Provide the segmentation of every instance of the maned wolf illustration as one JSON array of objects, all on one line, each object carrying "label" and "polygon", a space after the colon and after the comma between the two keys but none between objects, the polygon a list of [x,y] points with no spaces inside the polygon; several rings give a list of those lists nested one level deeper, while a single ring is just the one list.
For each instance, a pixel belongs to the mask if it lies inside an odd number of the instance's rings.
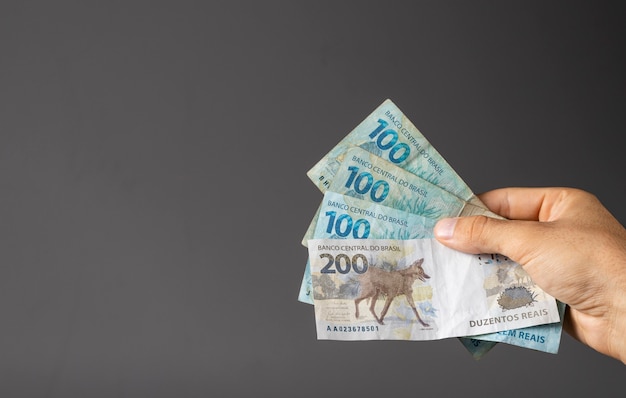
[{"label": "maned wolf illustration", "polygon": [[[418,320],[423,326],[428,327],[428,324],[422,321],[416,309],[412,296],[413,291],[412,286],[416,279],[423,281],[430,278],[424,271],[422,267],[423,258],[416,261],[405,269],[394,271],[387,271],[373,267],[368,268],[367,272],[359,276],[359,279],[361,291],[359,296],[355,299],[356,317],[359,318],[359,303],[363,300],[371,297],[370,310],[379,324],[384,325],[383,320],[388,310],[391,303],[395,297],[404,294],[407,300]],[[375,312],[375,305],[380,294],[386,295],[386,301],[379,318]]]}]

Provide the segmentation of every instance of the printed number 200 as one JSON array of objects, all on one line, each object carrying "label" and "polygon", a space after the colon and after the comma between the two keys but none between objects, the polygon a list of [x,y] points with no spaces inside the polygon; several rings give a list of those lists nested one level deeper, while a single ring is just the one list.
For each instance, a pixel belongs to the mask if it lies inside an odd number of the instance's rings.
[{"label": "printed number 200", "polygon": [[[341,274],[347,274],[351,269],[358,274],[362,274],[366,272],[368,268],[368,262],[366,257],[362,254],[356,254],[351,258],[345,254],[339,254],[335,257],[328,253],[322,253],[319,258],[326,258],[328,261],[326,265],[321,269],[321,274],[332,274],[338,272]],[[332,268],[335,265],[336,270]],[[359,259],[361,260],[359,265]]]}]

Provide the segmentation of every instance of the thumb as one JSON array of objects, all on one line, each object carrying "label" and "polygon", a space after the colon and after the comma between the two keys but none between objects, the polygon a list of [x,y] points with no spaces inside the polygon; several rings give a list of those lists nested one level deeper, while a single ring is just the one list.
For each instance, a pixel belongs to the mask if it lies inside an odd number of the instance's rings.
[{"label": "thumb", "polygon": [[445,218],[439,221],[434,228],[435,238],[444,245],[456,250],[472,254],[487,253],[499,253],[519,262],[528,257],[527,249],[533,246],[528,244],[535,237],[539,236],[537,229],[537,223],[525,221],[497,219],[484,216],[472,216],[468,217]]}]

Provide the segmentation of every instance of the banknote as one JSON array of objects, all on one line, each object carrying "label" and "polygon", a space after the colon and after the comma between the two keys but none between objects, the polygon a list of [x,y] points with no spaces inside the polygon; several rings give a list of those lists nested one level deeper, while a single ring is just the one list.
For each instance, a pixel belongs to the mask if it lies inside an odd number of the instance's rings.
[{"label": "banknote", "polygon": [[518,329],[509,330],[475,336],[467,340],[489,341],[505,343],[554,354],[558,353],[562,334],[562,323],[566,306],[565,304],[557,300],[557,306],[561,322]]},{"label": "banknote", "polygon": [[[486,209],[464,182],[398,108],[389,100],[387,100],[375,110],[307,173],[322,192],[331,184],[334,171],[343,160],[345,150],[355,145],[381,156],[387,155],[390,161],[414,174],[422,177],[463,199]],[[477,337],[485,340],[459,338],[463,344],[476,359],[480,358],[498,341],[554,353],[554,347],[558,348],[562,329],[560,324],[527,328],[520,331],[508,331],[508,335],[501,334],[488,334]],[[300,292],[299,298],[303,297],[303,291],[310,291],[310,273],[308,262],[302,287],[309,286]],[[408,147],[412,152],[406,156],[400,155],[400,150]],[[303,243],[311,236],[311,232],[307,231]],[[561,303],[558,303],[561,313],[565,306]],[[535,343],[532,336],[538,336],[539,343]],[[320,208],[313,219],[318,218]],[[305,285],[305,280],[308,275],[308,285]],[[316,226],[311,222],[310,228]],[[515,338],[511,336],[524,336]]]},{"label": "banknote", "polygon": [[309,170],[307,174],[313,183],[323,192],[330,187],[332,180],[348,150],[356,146],[368,151],[413,174],[418,176],[468,202],[485,207],[462,179],[413,124],[390,99],[387,99],[369,115]]},{"label": "banknote", "polygon": [[[447,248],[434,239],[313,239],[308,242],[318,339],[347,340],[431,340],[496,332],[558,322],[560,319],[555,299],[536,286],[531,288],[501,282],[492,278],[501,269],[494,263],[487,263],[477,255],[466,254]],[[522,267],[510,261],[510,273]]]},{"label": "banknote", "polygon": [[499,218],[501,217],[485,208],[465,200],[434,184],[359,147],[352,147],[347,150],[343,161],[339,166],[329,189],[333,191],[383,204],[389,207],[398,208],[403,208],[412,213],[439,220],[444,217],[481,214]]},{"label": "banknote", "polygon": [[[436,220],[384,206],[368,201],[344,195],[330,191],[326,191],[319,212],[319,222],[315,223],[316,227],[310,238],[344,239],[348,238],[363,239],[371,238],[380,239],[396,239],[431,238]],[[310,270],[310,263],[307,259],[304,275],[298,297],[299,301],[310,304],[314,304],[312,294],[312,282]]]},{"label": "banknote", "polygon": [[484,340],[475,339],[470,337],[458,337],[459,340],[466,349],[467,349],[474,359],[479,360],[483,358],[497,343],[495,342]]}]

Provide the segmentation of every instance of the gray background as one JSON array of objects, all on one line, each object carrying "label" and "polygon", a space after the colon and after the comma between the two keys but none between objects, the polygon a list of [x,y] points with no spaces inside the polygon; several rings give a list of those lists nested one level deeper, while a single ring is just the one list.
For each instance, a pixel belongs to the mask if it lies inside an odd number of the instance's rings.
[{"label": "gray background", "polygon": [[322,197],[304,173],[385,98],[393,99],[476,193],[503,186],[574,186],[594,192],[622,223],[626,220],[623,136],[626,129],[625,14],[617,2],[324,2],[74,2],[0,2],[0,397],[234,397],[247,396],[350,397],[447,395],[525,397],[538,395],[623,396],[624,366],[564,336],[557,356],[500,344],[482,361],[474,361],[456,339],[425,342],[317,342],[313,308],[296,300],[307,253],[299,242]]}]

